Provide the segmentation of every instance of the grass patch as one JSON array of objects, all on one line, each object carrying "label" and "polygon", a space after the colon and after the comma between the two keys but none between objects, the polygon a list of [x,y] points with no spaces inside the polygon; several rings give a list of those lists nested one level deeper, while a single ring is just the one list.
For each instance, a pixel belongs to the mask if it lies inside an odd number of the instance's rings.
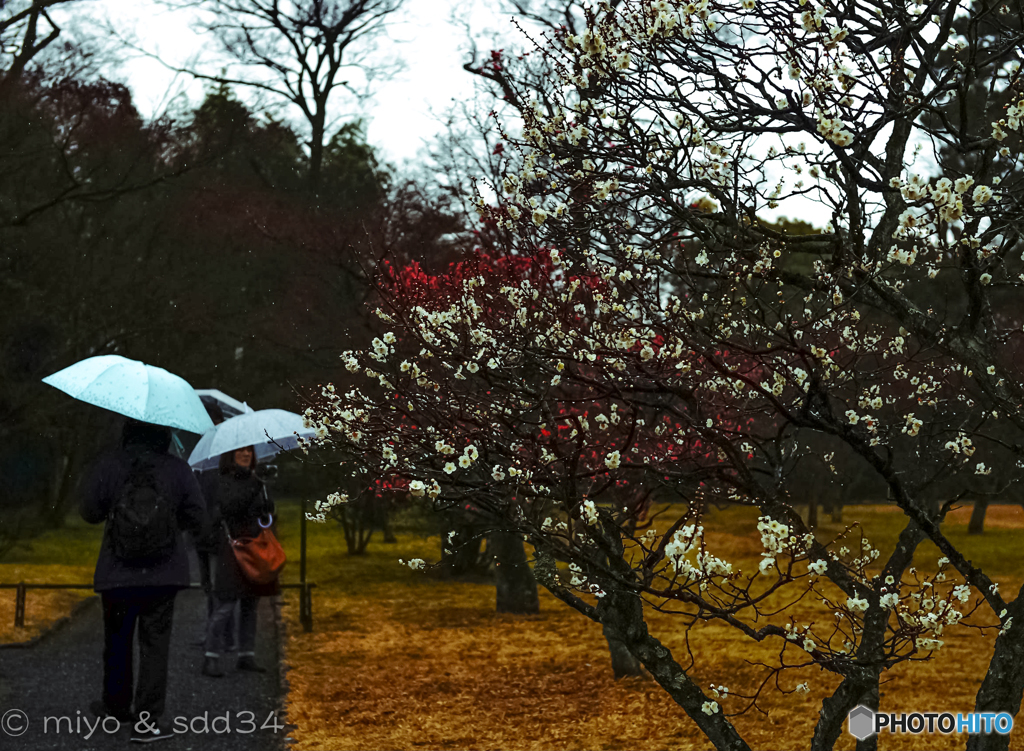
[{"label": "grass patch", "polygon": [[[286,596],[290,693],[287,709],[299,749],[704,749],[709,744],[682,710],[652,680],[613,680],[600,628],[542,591],[540,616],[519,617],[496,614],[493,585],[438,580],[398,565],[397,558],[436,559],[441,540],[403,533],[397,545],[383,545],[378,534],[363,557],[347,557],[339,529],[330,525],[309,525],[309,578],[316,582],[313,634],[303,633],[298,623],[298,601],[292,592]],[[883,711],[970,711],[991,655],[993,639],[961,627],[945,632],[946,646],[929,662],[901,665],[886,676],[881,698]],[[812,667],[786,672],[780,682],[786,690],[805,680],[812,686],[810,695],[783,695],[768,686],[761,704],[768,714],[752,711],[732,719],[753,749],[789,749],[807,747],[822,699],[838,685],[837,678]],[[690,672],[700,684],[723,683],[733,689],[748,688],[764,673],[757,662],[773,662],[779,645],[758,645],[714,623],[691,631],[688,643],[697,661]],[[944,530],[976,562],[984,566],[1011,593],[1024,579],[1018,544],[1024,516],[1018,507],[993,506],[983,537],[966,536],[967,511],[951,513]],[[729,509],[710,513],[706,521],[710,549],[749,570],[759,559],[760,543],[752,532],[756,511]],[[885,554],[896,540],[903,519],[885,506],[847,508],[847,517],[861,520],[865,535]],[[966,737],[937,735],[883,736],[881,746],[890,749],[962,749]],[[650,611],[649,629],[683,661],[687,638],[676,617]],[[828,617],[820,604],[803,600],[793,610],[801,622]],[[928,543],[920,548],[914,562],[925,573],[933,573],[939,553]],[[281,534],[290,553],[297,547],[297,527],[284,512]],[[819,533],[822,539],[840,533],[845,526],[825,523]],[[843,734],[836,748],[854,749],[853,737]],[[1021,747],[1024,734],[1015,732],[1010,747]],[[739,706],[725,702],[727,714]]]},{"label": "grass patch", "polygon": [[[19,542],[0,562],[0,583],[50,583],[91,584],[102,537],[103,525],[88,525],[76,514],[68,517],[64,527],[58,530],[50,530],[32,539]],[[25,627],[14,628],[15,602],[15,589],[0,589],[0,644],[27,641],[40,634],[59,618],[69,615],[74,605],[93,594],[90,590],[29,590],[26,594]]]}]

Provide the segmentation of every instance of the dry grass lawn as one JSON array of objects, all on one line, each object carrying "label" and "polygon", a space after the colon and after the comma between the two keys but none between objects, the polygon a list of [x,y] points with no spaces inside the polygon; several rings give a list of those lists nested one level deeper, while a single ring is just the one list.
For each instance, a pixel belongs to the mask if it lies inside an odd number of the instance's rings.
[{"label": "dry grass lawn", "polygon": [[[540,615],[520,617],[495,614],[493,585],[442,581],[398,565],[397,558],[436,559],[439,539],[400,535],[399,545],[371,544],[366,557],[348,557],[337,528],[310,525],[310,579],[316,581],[314,633],[303,633],[297,621],[297,597],[287,598],[289,683],[288,713],[297,749],[700,749],[710,747],[689,718],[652,680],[613,680],[600,627],[542,592]],[[946,646],[929,662],[903,663],[887,675],[882,690],[883,711],[970,711],[992,650],[993,639],[961,627],[945,633]],[[783,695],[769,685],[758,703],[767,714],[752,709],[732,719],[752,749],[807,749],[822,698],[838,684],[837,679],[812,667],[783,674],[782,689],[808,680],[812,693]],[[757,645],[719,625],[694,629],[689,642],[697,661],[691,673],[704,685],[722,682],[735,691],[755,685],[765,670],[751,663],[773,661],[779,645]],[[997,573],[1005,592],[1015,592],[1024,578],[1019,542],[1024,516],[1018,506],[991,508],[984,537],[966,537],[968,509],[952,513],[945,530],[978,563]],[[727,534],[723,529],[753,530],[746,510],[728,510],[707,523],[711,550],[752,570],[760,543],[753,534]],[[847,508],[847,517],[862,519],[867,536],[885,551],[899,531],[898,511],[879,507]],[[882,735],[883,749],[963,749],[966,735]],[[652,632],[683,659],[686,638],[675,617],[651,612],[648,621]],[[914,563],[934,574],[937,550],[922,544]],[[821,606],[801,602],[796,611],[801,621],[824,620]],[[1010,748],[1024,748],[1024,732],[1016,731]],[[844,733],[836,748],[853,749],[853,738]],[[723,702],[727,713],[740,711],[740,701]],[[838,533],[842,526],[825,524],[821,536]],[[286,528],[286,542],[292,551],[298,535]]]},{"label": "dry grass lawn", "polygon": [[[16,591],[12,589],[0,589],[0,644],[27,641],[39,635],[57,620],[70,614],[75,604],[94,594],[91,590],[43,590],[29,589],[26,594],[25,621],[23,628],[14,628]],[[0,564],[0,580],[4,583],[58,583],[87,584],[92,582],[93,566],[69,566],[57,564]]]},{"label": "dry grass lawn", "polygon": [[[0,560],[0,583],[54,583],[91,584],[102,533],[102,525],[87,525],[74,514],[62,529],[49,531],[38,537],[19,543]],[[0,644],[27,641],[37,636],[57,620],[70,614],[74,605],[94,593],[90,590],[28,590],[26,598],[25,628],[14,628],[15,600],[15,589],[0,589]]]},{"label": "dry grass lawn", "polygon": [[[310,525],[310,579],[316,581],[314,633],[302,633],[294,591],[286,597],[290,693],[287,706],[297,749],[702,749],[710,747],[691,721],[652,680],[613,680],[600,628],[542,591],[540,615],[520,617],[495,614],[493,584],[443,581],[398,565],[397,558],[436,559],[440,540],[404,533],[396,546],[372,542],[366,556],[347,557],[340,531],[333,525]],[[881,692],[884,711],[970,711],[992,650],[992,638],[961,627],[945,632],[946,645],[931,661],[901,665],[887,675]],[[783,695],[772,686],[766,687],[758,706],[732,718],[752,749],[806,749],[822,698],[838,684],[836,678],[810,667],[782,675],[783,690],[807,680],[812,693]],[[90,582],[101,529],[72,520],[68,526],[15,549],[0,565],[1,582]],[[998,580],[1010,597],[1024,581],[1024,561],[1020,553],[1024,514],[1019,507],[991,507],[983,537],[966,536],[969,507],[952,513],[944,528],[949,537]],[[719,625],[692,630],[689,643],[697,662],[691,672],[702,684],[723,683],[736,692],[757,684],[764,673],[756,662],[773,662],[779,647],[754,644]],[[13,629],[14,591],[0,590],[0,643],[27,640],[70,611],[89,591],[29,591],[25,629]],[[760,550],[749,511],[734,509],[716,513],[706,523],[710,550],[753,571]],[[848,519],[861,519],[866,535],[884,551],[890,549],[901,526],[898,510],[885,507],[848,507]],[[880,749],[951,749],[964,747],[964,735],[882,735]],[[676,617],[650,612],[650,630],[682,660],[686,637]],[[282,539],[292,559],[286,579],[297,580],[297,511],[282,504]],[[825,621],[822,607],[803,601],[793,609],[800,622]],[[934,572],[937,550],[925,543],[914,560],[924,573]],[[819,537],[837,535],[844,527],[825,523]],[[735,700],[723,702],[726,713],[739,712],[743,704]],[[1011,748],[1024,748],[1024,730],[1011,737]],[[836,748],[854,749],[853,737],[843,734]]]}]

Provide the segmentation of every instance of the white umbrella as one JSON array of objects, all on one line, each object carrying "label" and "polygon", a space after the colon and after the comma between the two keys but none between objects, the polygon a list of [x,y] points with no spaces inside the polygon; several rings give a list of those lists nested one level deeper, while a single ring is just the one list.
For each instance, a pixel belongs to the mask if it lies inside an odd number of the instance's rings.
[{"label": "white umbrella", "polygon": [[163,369],[116,355],[106,355],[87,358],[43,379],[45,383],[61,390],[77,399],[144,422],[177,428],[195,433],[203,433],[213,427],[213,423],[192,387],[183,379]]},{"label": "white umbrella", "polygon": [[265,461],[283,450],[291,450],[298,446],[297,435],[307,439],[315,436],[315,429],[303,427],[303,417],[299,414],[277,409],[266,409],[239,415],[226,420],[204,434],[188,458],[188,463],[195,469],[202,471],[218,467],[220,455],[251,445],[255,447],[257,462]]}]

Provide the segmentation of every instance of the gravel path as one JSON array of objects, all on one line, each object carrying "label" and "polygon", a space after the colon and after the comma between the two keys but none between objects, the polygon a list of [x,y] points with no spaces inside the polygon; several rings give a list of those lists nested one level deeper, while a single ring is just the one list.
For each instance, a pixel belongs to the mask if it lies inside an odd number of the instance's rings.
[{"label": "gravel path", "polygon": [[[161,749],[282,751],[288,732],[282,727],[276,732],[270,727],[285,720],[275,714],[281,699],[273,605],[269,598],[261,599],[255,659],[269,670],[264,674],[234,671],[235,654],[220,658],[227,676],[216,680],[200,675],[204,650],[194,643],[200,638],[206,616],[203,592],[189,589],[178,594],[175,607],[165,721],[172,724],[180,716],[179,731],[191,722],[191,728],[155,745]],[[129,747],[130,728],[126,725],[111,734],[98,727],[87,740],[87,723],[96,723],[87,707],[101,694],[103,633],[100,603],[95,600],[60,630],[29,649],[0,649],[0,750],[15,751],[107,749]],[[27,715],[28,723],[23,733],[13,738],[10,730],[21,727]],[[251,728],[249,712],[256,729],[246,734],[241,732]],[[204,732],[203,715],[210,723]],[[67,717],[59,726],[54,718]],[[270,717],[266,730],[260,728]]]}]

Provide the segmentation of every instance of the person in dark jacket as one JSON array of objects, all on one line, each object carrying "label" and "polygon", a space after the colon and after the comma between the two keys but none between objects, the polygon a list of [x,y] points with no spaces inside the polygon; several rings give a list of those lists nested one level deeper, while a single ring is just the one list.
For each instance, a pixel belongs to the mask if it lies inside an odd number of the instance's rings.
[{"label": "person in dark jacket", "polygon": [[[216,607],[216,598],[214,593],[213,582],[217,566],[217,560],[224,532],[218,497],[221,479],[219,471],[205,471],[196,474],[206,505],[208,526],[203,535],[194,540],[199,564],[201,582],[204,592],[207,596],[206,617],[198,645],[206,647],[206,635]],[[236,622],[235,611],[220,625],[225,635],[225,650],[229,652],[236,650]]]},{"label": "person in dark jacket", "polygon": [[[196,476],[206,504],[208,526],[206,531],[201,537],[193,539],[199,568],[200,582],[206,597],[206,618],[195,645],[205,647],[207,629],[216,604],[213,589],[213,574],[216,567],[216,556],[219,549],[221,526],[217,495],[219,480],[219,474],[215,472],[195,472]],[[203,400],[203,404],[215,426],[225,421],[225,416],[220,406],[214,401]],[[236,649],[235,643],[236,619],[233,615],[223,627],[227,634],[227,643],[226,650],[230,652]]]},{"label": "person in dark jacket", "polygon": [[218,661],[228,637],[227,627],[237,602],[238,608],[238,670],[260,672],[266,670],[255,662],[255,643],[259,597],[277,595],[281,591],[277,579],[267,584],[256,584],[247,579],[238,564],[230,543],[231,539],[257,537],[262,527],[272,523],[275,509],[267,494],[265,484],[257,474],[254,448],[249,446],[221,456],[216,495],[219,512],[218,521],[220,541],[216,562],[213,587],[216,605],[208,625],[206,651],[202,674],[211,677],[223,677]]},{"label": "person in dark jacket", "polygon": [[[102,598],[105,637],[102,699],[90,705],[93,712],[101,716],[111,715],[121,721],[143,720],[148,730],[134,729],[132,741],[150,741],[174,736],[167,730],[161,730],[157,720],[164,711],[173,610],[176,593],[190,585],[189,565],[182,533],[201,534],[206,525],[204,500],[188,463],[167,453],[171,439],[170,428],[129,420],[123,429],[122,448],[98,461],[85,485],[80,504],[81,517],[88,523],[106,523],[94,577],[94,589]],[[167,504],[167,517],[170,522],[167,546],[154,560],[125,560],[118,551],[124,548],[115,537],[114,513],[124,508],[126,488],[144,471],[156,494]],[[137,628],[139,639],[139,679],[135,687],[133,715],[133,639]]]}]

